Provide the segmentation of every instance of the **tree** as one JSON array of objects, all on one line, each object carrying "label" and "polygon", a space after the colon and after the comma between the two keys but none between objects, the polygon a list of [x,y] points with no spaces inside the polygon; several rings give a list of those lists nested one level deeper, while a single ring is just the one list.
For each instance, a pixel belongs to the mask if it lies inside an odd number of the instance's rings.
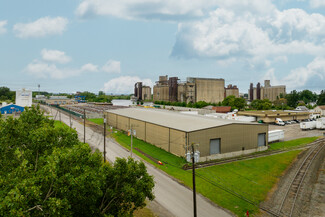
[{"label": "tree", "polygon": [[272,104],[269,99],[265,99],[261,100],[253,100],[250,106],[254,109],[261,110],[267,110],[271,109],[272,105]]},{"label": "tree", "polygon": [[323,89],[319,95],[317,103],[317,105],[325,105],[325,89],[324,91]]},{"label": "tree", "polygon": [[299,99],[303,101],[304,101],[305,104],[309,104],[311,102],[316,102],[317,100],[317,94],[312,92],[309,90],[304,90],[300,92],[299,95]]},{"label": "tree", "polygon": [[297,105],[300,98],[299,93],[295,90],[291,91],[288,95],[287,93],[285,97],[287,100],[288,107],[289,106],[295,108]]},{"label": "tree", "polygon": [[9,118],[5,120],[0,119],[0,216],[127,216],[132,215],[133,211],[144,206],[146,197],[151,201],[154,197],[152,191],[154,186],[153,177],[147,174],[145,165],[141,162],[136,162],[132,159],[119,159],[112,165],[103,162],[102,154],[97,151],[93,153],[90,147],[86,144],[80,143],[76,132],[68,128],[56,127],[53,121],[45,117],[38,107],[33,107],[25,110],[18,119]]},{"label": "tree", "polygon": [[245,108],[246,104],[246,103],[245,99],[241,98],[236,98],[236,97],[232,95],[227,97],[223,100],[222,105],[225,106],[231,106],[232,110],[236,109],[241,110]]}]

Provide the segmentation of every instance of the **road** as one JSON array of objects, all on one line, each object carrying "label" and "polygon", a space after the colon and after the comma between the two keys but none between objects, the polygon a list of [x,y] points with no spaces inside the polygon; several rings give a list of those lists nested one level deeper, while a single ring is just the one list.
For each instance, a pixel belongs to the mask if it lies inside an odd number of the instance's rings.
[{"label": "road", "polygon": [[[193,216],[193,191],[178,183],[162,171],[156,168],[152,165],[143,161],[146,165],[148,173],[154,176],[155,184],[154,193],[156,202],[168,211],[168,216],[186,217]],[[224,217],[233,216],[232,214],[216,206],[201,195],[197,195],[197,211],[199,217],[208,217],[213,216]],[[117,157],[126,158],[130,156],[130,152],[122,147],[110,138],[106,138],[106,152],[107,150],[106,159],[113,163]],[[103,135],[95,132],[88,127],[86,127],[86,142],[94,149],[98,149],[103,153]],[[72,126],[77,131],[80,141],[83,142],[84,136],[84,126],[76,120],[72,120]],[[70,124],[70,119],[68,115],[61,113],[61,121],[65,123],[69,126]],[[58,120],[59,116],[54,108],[50,109],[47,106],[47,110],[53,113],[51,115]],[[142,161],[137,155],[133,155],[136,160]]]}]

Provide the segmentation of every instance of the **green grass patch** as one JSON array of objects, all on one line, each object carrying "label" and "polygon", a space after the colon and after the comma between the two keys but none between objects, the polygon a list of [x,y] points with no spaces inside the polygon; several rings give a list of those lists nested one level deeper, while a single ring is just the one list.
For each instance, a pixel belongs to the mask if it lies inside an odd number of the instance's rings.
[{"label": "green grass patch", "polygon": [[104,123],[104,122],[103,118],[94,118],[92,119],[87,119],[90,121],[94,123],[99,125],[103,125]]},{"label": "green grass patch", "polygon": [[277,150],[293,148],[297,146],[300,146],[305,145],[314,141],[320,137],[307,137],[305,138],[301,138],[293,140],[281,142],[273,143],[269,144],[269,146],[270,146],[268,150],[270,151]]},{"label": "green grass patch", "polygon": [[64,123],[58,120],[54,120],[54,126],[57,128],[61,128],[70,129],[69,126],[68,126]]},{"label": "green grass patch", "polygon": [[[207,168],[197,169],[197,176],[196,180],[197,186],[197,191],[217,204],[231,211],[240,217],[245,214],[248,209],[251,214],[259,213],[259,209],[255,206],[225,191],[218,187],[219,185],[236,192],[254,202],[258,204],[266,199],[268,193],[284,171],[292,162],[301,151],[293,151],[265,157],[221,165],[212,166]],[[180,183],[192,188],[192,174],[190,170],[188,171],[183,170],[182,167],[186,162],[185,158],[178,157],[164,150],[136,138],[133,141],[133,146],[148,154],[158,160],[162,161],[165,165],[159,165],[135,150],[133,152],[145,160],[179,180]],[[130,137],[117,130],[112,136],[118,143],[130,150]],[[204,177],[211,181],[205,180]]]}]

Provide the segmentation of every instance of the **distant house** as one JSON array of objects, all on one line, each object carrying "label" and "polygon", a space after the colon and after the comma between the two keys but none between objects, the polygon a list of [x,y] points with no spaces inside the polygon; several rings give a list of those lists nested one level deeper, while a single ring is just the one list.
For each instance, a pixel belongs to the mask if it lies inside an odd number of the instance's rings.
[{"label": "distant house", "polygon": [[320,112],[321,116],[325,116],[325,105],[320,105],[322,106],[318,106],[314,109],[316,112]]},{"label": "distant house", "polygon": [[305,106],[299,106],[294,110],[301,111],[309,111],[309,109]]},{"label": "distant house", "polygon": [[215,110],[217,114],[218,113],[227,113],[231,111],[231,106],[216,106],[211,108],[213,109],[211,110]]},{"label": "distant house", "polygon": [[24,107],[13,104],[9,104],[9,105],[4,106],[0,108],[1,114],[19,114],[24,111]]}]

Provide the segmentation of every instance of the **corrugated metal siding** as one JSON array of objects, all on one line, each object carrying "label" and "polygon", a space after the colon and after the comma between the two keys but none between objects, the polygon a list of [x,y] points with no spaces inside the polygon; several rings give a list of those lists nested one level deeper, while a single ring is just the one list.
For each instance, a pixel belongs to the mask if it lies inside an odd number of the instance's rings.
[{"label": "corrugated metal siding", "polygon": [[124,131],[128,131],[130,129],[129,124],[129,118],[124,117],[122,116],[118,116],[117,119],[117,128],[122,130]]},{"label": "corrugated metal siding", "polygon": [[116,119],[117,121],[117,116],[116,114],[108,113],[107,112],[106,117],[108,117],[107,120],[107,124],[110,126],[114,126],[112,127],[117,128],[117,124]]},{"label": "corrugated metal siding", "polygon": [[145,122],[132,119],[130,119],[130,123],[132,127],[132,129],[136,130],[136,137],[144,141],[145,141]]},{"label": "corrugated metal siding", "polygon": [[243,147],[247,150],[257,148],[258,146],[258,133],[266,133],[267,136],[268,129],[268,125],[251,125],[248,127],[247,125],[233,124],[231,125],[208,129],[189,133],[189,144],[195,143],[199,143],[199,148],[198,148],[200,152],[202,157],[209,155],[210,149],[210,139],[214,139],[221,138],[220,150],[221,148],[221,154],[238,151],[241,151]]},{"label": "corrugated metal siding", "polygon": [[185,137],[185,132],[183,132],[176,130],[170,129],[170,152],[176,155],[181,156],[185,156],[185,144],[186,146]]},{"label": "corrugated metal siding", "polygon": [[150,143],[154,145],[167,151],[168,151],[169,141],[169,129],[164,127],[158,126],[153,124],[147,123],[146,126],[146,142]]}]

